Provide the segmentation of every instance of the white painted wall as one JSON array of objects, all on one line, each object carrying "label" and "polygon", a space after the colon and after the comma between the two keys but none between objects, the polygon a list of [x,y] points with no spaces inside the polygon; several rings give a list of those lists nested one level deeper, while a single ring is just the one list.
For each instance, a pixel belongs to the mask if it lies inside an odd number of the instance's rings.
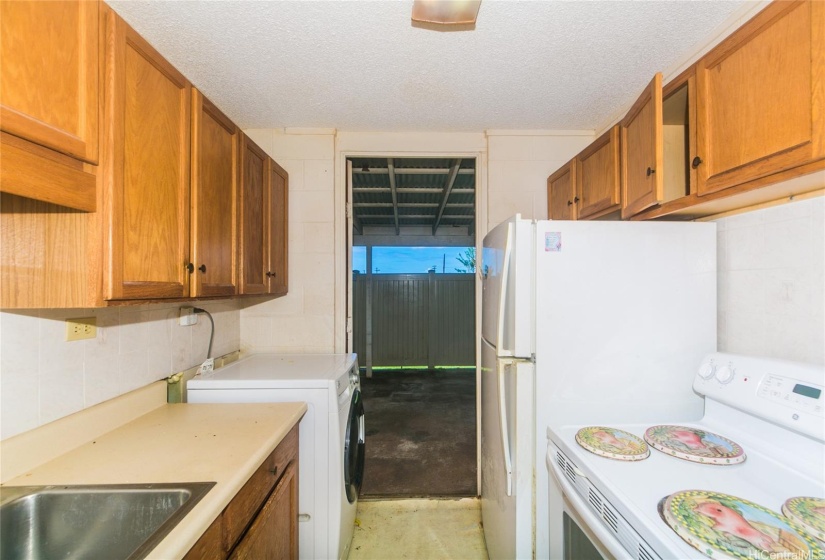
[{"label": "white painted wall", "polygon": [[486,194],[487,215],[486,232],[514,214],[519,213],[526,219],[547,219],[547,177],[566,163],[595,139],[593,131],[488,131],[488,190]]},{"label": "white painted wall", "polygon": [[336,209],[334,170],[335,148],[335,132],[330,130],[309,130],[257,129],[244,132],[289,172],[289,209],[288,218],[289,278],[288,295],[267,302],[260,299],[244,301],[241,313],[241,349],[250,352],[313,353],[329,353],[335,350],[335,333],[334,329],[336,276],[335,271]]},{"label": "white painted wall", "polygon": [[736,215],[716,220],[718,231],[718,343],[719,350],[821,364],[825,364],[825,230],[825,196]]},{"label": "white painted wall", "polygon": [[[177,320],[180,304],[161,304],[133,307],[94,309],[0,311],[0,439],[4,439],[55,420],[197,365],[206,358],[210,329],[209,319],[201,315],[196,326],[180,327]],[[198,303],[214,316],[215,336],[212,355],[217,356],[238,350],[240,339],[238,301]],[[95,339],[67,342],[65,319],[97,316],[98,333]]]},{"label": "white painted wall", "polygon": [[505,131],[485,133],[434,133],[356,132],[302,129],[258,129],[245,131],[257,144],[281,164],[290,174],[289,203],[289,295],[275,300],[246,302],[241,312],[241,347],[248,352],[329,352],[345,350],[346,292],[346,158],[352,156],[476,157],[478,161],[478,205],[479,241],[491,227],[514,213],[521,212],[525,217],[546,218],[546,177],[594,139],[591,131]]}]

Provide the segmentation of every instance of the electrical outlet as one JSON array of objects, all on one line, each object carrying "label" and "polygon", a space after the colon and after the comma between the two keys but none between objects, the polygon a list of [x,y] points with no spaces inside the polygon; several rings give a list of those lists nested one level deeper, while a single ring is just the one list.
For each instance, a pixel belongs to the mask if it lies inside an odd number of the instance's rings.
[{"label": "electrical outlet", "polygon": [[179,317],[179,325],[184,326],[189,326],[197,324],[198,320],[197,314],[194,313],[194,307],[181,307]]},{"label": "electrical outlet", "polygon": [[85,318],[66,319],[67,332],[66,341],[72,341],[95,338],[97,334],[96,317],[89,317]]},{"label": "electrical outlet", "polygon": [[214,358],[209,358],[203,362],[198,369],[197,373],[198,375],[210,372],[214,370]]}]

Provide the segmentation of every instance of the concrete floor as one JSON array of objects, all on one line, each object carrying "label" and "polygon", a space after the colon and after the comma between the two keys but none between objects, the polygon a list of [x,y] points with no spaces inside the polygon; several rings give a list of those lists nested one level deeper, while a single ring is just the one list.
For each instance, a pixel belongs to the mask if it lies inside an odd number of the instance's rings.
[{"label": "concrete floor", "polygon": [[361,386],[364,398],[366,434],[366,453],[364,481],[360,496],[368,498],[390,498],[472,497],[477,495],[476,430],[476,383],[475,370],[404,370],[375,371],[372,378],[361,377]]},{"label": "concrete floor", "polygon": [[480,501],[476,498],[456,499],[412,499],[369,501],[358,500],[355,530],[348,560],[393,560],[397,559],[434,560],[488,560],[481,522]]}]

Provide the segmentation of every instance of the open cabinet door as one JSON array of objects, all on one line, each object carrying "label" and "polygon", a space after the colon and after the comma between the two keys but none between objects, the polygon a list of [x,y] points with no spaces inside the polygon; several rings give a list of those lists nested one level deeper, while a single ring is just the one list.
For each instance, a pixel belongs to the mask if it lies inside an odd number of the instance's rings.
[{"label": "open cabinet door", "polygon": [[347,264],[347,277],[346,342],[347,352],[354,352],[353,331],[353,269],[352,260],[354,211],[352,201],[352,186],[353,182],[352,161],[346,160],[346,224],[347,232],[346,236],[347,242],[346,254]]},{"label": "open cabinet door", "polygon": [[628,218],[651,206],[661,203],[663,199],[663,119],[662,96],[662,75],[658,72],[621,122],[622,218]]}]

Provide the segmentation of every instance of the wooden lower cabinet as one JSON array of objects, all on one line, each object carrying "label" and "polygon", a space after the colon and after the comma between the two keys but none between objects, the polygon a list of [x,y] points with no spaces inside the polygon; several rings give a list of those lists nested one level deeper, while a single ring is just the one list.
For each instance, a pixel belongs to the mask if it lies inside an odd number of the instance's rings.
[{"label": "wooden lower cabinet", "polygon": [[262,464],[185,556],[185,560],[250,559],[293,560],[298,558],[298,428],[297,424]]},{"label": "wooden lower cabinet", "polygon": [[259,513],[229,557],[234,560],[256,560],[260,559],[283,560],[297,558],[298,552],[297,527],[297,473],[295,464],[291,463],[277,484]]}]

